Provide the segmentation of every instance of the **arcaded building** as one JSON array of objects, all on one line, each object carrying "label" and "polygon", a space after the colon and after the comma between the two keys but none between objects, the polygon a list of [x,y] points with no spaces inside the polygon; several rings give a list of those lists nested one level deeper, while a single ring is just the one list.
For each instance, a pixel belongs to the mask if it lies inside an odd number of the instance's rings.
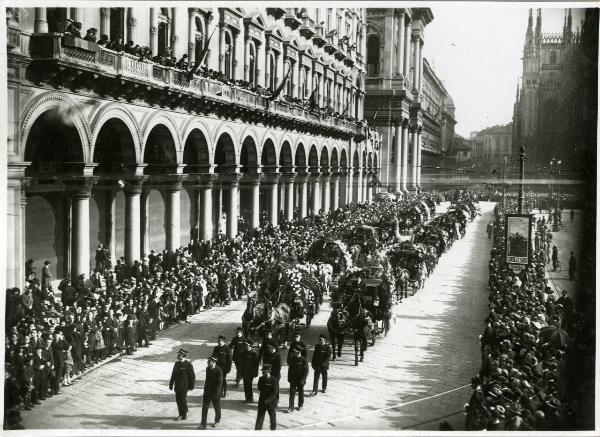
[{"label": "arcaded building", "polygon": [[[38,269],[48,259],[54,278],[90,272],[97,244],[109,246],[113,259],[124,256],[129,264],[153,250],[173,250],[196,236],[206,241],[221,233],[234,238],[240,226],[252,231],[265,216],[271,223],[325,211],[354,202],[370,201],[379,187],[381,136],[364,122],[367,29],[365,9],[243,8],[136,7],[132,8],[36,8],[7,10],[8,72],[8,179],[7,286],[23,287],[25,261],[32,258]],[[420,26],[408,28],[407,35],[420,34]],[[97,34],[84,39],[90,29],[96,29]]]}]

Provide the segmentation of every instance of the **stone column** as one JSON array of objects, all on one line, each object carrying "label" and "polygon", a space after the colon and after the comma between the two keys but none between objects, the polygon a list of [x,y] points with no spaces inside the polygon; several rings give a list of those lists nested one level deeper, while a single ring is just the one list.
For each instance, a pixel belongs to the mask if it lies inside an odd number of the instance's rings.
[{"label": "stone column", "polygon": [[321,186],[322,184],[321,191],[322,195],[321,196],[321,209],[326,213],[330,210],[331,188],[330,184],[331,180],[330,173],[326,172],[323,172],[321,178]]},{"label": "stone column", "polygon": [[245,37],[244,40],[244,58],[243,75],[244,81],[249,81],[250,72],[249,67],[250,42],[250,37]]},{"label": "stone column", "polygon": [[231,174],[226,176],[231,179],[223,187],[226,191],[228,202],[226,214],[227,215],[226,228],[226,236],[231,239],[236,237],[238,233],[238,190],[240,174]]},{"label": "stone column", "polygon": [[179,37],[177,34],[177,18],[178,12],[177,12],[179,8],[175,7],[171,7],[171,28],[170,32],[171,52],[178,60],[181,56],[178,50],[178,43]]},{"label": "stone column", "polygon": [[363,201],[362,192],[362,183],[363,185],[362,171],[361,167],[356,167],[355,170],[354,176],[356,180],[356,202],[359,203]]},{"label": "stone column", "polygon": [[225,71],[224,67],[225,59],[225,26],[220,24],[219,27],[219,62],[218,67],[219,65],[219,71],[220,71],[224,73]]},{"label": "stone column", "polygon": [[353,168],[350,165],[347,169],[346,178],[346,183],[347,181],[346,188],[346,204],[351,204],[356,201],[354,194]]},{"label": "stone column", "polygon": [[421,175],[422,161],[422,134],[420,130],[419,129],[417,136],[417,184],[416,184],[419,191],[422,189]]},{"label": "stone column", "polygon": [[204,241],[212,240],[213,236],[213,208],[212,193],[213,185],[216,179],[217,175],[213,174],[205,174],[201,176],[200,189],[201,210],[200,223],[200,239]]},{"label": "stone column", "polygon": [[305,218],[308,214],[308,200],[307,191],[308,175],[305,173],[301,173],[296,176],[296,183],[299,187],[299,198],[298,205],[299,215],[299,219]]},{"label": "stone column", "polygon": [[404,43],[404,52],[403,57],[404,61],[403,66],[403,75],[406,80],[409,76],[410,66],[410,58],[409,60],[410,55],[411,33],[411,27],[410,25],[411,19],[407,17],[405,21],[405,25],[404,30],[405,30]]},{"label": "stone column", "polygon": [[[82,8],[69,8],[69,12],[70,18],[76,22],[80,22],[80,21],[82,18]],[[81,30],[84,31],[84,29]]]},{"label": "stone column", "polygon": [[232,51],[231,55],[233,60],[233,66],[231,72],[232,72],[231,77],[232,80],[237,80],[239,75],[237,70],[238,68],[238,53],[237,49],[238,45],[238,38],[239,34],[236,32],[232,32],[232,45],[233,43]]},{"label": "stone column", "polygon": [[395,126],[394,146],[395,150],[394,156],[395,162],[395,166],[394,191],[401,191],[402,169],[402,129],[400,121],[396,121]]},{"label": "stone column", "polygon": [[105,195],[105,211],[104,211],[106,223],[106,238],[104,242],[105,245],[108,249],[113,259],[117,259],[116,252],[116,234],[115,211],[115,205],[116,191],[112,189],[104,191]]},{"label": "stone column", "polygon": [[336,173],[331,177],[332,185],[333,183],[332,195],[331,210],[335,211],[339,208],[340,188],[340,173]]},{"label": "stone column", "polygon": [[34,32],[35,33],[48,33],[48,29],[47,14],[46,8],[35,8]]},{"label": "stone column", "polygon": [[[150,25],[149,29],[150,37],[150,48],[153,55],[158,55],[158,17],[157,8],[150,8]],[[102,32],[107,34],[109,32]],[[102,9],[107,9],[106,7]]]},{"label": "stone column", "polygon": [[26,207],[27,201],[26,194],[26,190],[30,183],[30,179],[24,177],[25,167],[29,162],[22,164],[8,163],[7,196],[7,209],[6,213],[7,225],[4,242],[6,240],[6,256],[2,255],[6,261],[6,288],[17,287],[22,290],[24,286],[25,278],[25,264],[26,260],[25,251]]},{"label": "stone column", "polygon": [[412,132],[412,150],[411,169],[412,167],[411,174],[411,189],[416,191],[418,187],[417,184],[417,176],[418,154],[418,131],[415,127]]},{"label": "stone column", "polygon": [[263,85],[265,89],[270,89],[270,81],[271,73],[270,75],[271,65],[271,60],[269,47],[268,45],[265,49],[264,58],[264,85]]},{"label": "stone column", "polygon": [[362,197],[363,201],[366,202],[368,201],[368,194],[370,182],[370,172],[365,168],[364,167],[362,171],[363,177],[363,179],[362,184],[363,182]]},{"label": "stone column", "polygon": [[419,78],[419,58],[420,60],[419,50],[420,46],[419,42],[419,38],[417,34],[412,34],[413,54],[413,66],[414,64],[412,79],[412,89],[418,92]]},{"label": "stone column", "polygon": [[318,215],[319,211],[321,207],[320,198],[320,177],[319,173],[311,173],[311,205],[312,215]]},{"label": "stone column", "polygon": [[418,88],[417,88],[420,94],[422,92],[423,78],[423,52],[422,47],[423,49],[424,41],[421,39],[419,39],[419,45],[418,43],[419,51],[419,69],[418,84]]},{"label": "stone column", "polygon": [[251,205],[250,218],[248,225],[249,232],[252,233],[256,228],[260,227],[260,182],[263,176],[262,173],[245,173],[239,183],[247,188],[249,188]]},{"label": "stone column", "polygon": [[376,187],[376,182],[375,184],[373,173],[369,173],[367,176],[367,181],[366,185],[367,189],[366,195],[367,193],[367,202],[372,204],[373,200],[374,191]]},{"label": "stone column", "polygon": [[177,177],[166,185],[166,221],[165,225],[166,231],[166,249],[173,254],[180,245],[180,195],[182,187],[182,182],[181,178]]},{"label": "stone column", "polygon": [[347,173],[347,169],[343,168],[340,168],[339,179],[339,205],[345,207],[349,203],[348,196],[348,186]]},{"label": "stone column", "polygon": [[195,62],[195,14],[194,9],[188,7],[188,53],[187,51],[189,65],[193,65]]},{"label": "stone column", "polygon": [[397,76],[403,75],[404,67],[404,49],[405,27],[405,12],[401,9],[399,13],[398,27],[397,32],[397,51],[396,55],[397,61],[397,69],[396,67]]},{"label": "stone column", "polygon": [[74,280],[84,273],[89,278],[90,266],[90,256],[89,231],[90,227],[89,220],[89,200],[91,196],[92,186],[97,182],[92,178],[74,182],[73,190],[71,193],[71,210],[72,214],[71,231],[71,275]]},{"label": "stone column", "polygon": [[401,155],[402,179],[401,189],[406,195],[408,192],[407,186],[408,176],[408,160],[409,138],[409,126],[405,119],[405,122],[402,127],[402,157]]},{"label": "stone column", "polygon": [[135,28],[137,24],[137,20],[134,15],[133,8],[127,8],[127,38],[134,41],[136,44]]},{"label": "stone column", "polygon": [[265,79],[266,75],[265,65],[264,64],[265,58],[263,52],[264,51],[263,44],[257,42],[255,43],[256,51],[256,61],[255,84],[266,87]]},{"label": "stone column", "polygon": [[124,190],[126,199],[125,218],[125,258],[128,265],[131,266],[135,260],[140,260],[140,248],[141,250],[140,239],[141,235],[140,230],[140,196],[142,192],[142,184],[143,180],[140,178],[127,181]]},{"label": "stone column", "polygon": [[290,173],[283,175],[283,182],[285,186],[285,203],[284,208],[286,221],[292,221],[294,218],[294,194],[295,186],[294,182],[295,174]]},{"label": "stone column", "polygon": [[278,197],[279,187],[278,182],[281,175],[277,173],[264,173],[264,184],[268,189],[268,216],[269,220],[273,226],[277,226],[278,224],[279,209],[278,206]]}]

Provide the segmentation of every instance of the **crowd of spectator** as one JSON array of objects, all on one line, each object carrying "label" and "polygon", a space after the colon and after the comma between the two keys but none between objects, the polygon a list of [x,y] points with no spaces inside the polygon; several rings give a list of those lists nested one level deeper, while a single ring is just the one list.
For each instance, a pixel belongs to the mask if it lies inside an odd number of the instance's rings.
[{"label": "crowd of spectator", "polygon": [[[504,207],[500,203],[495,208],[494,243],[489,264],[490,273],[489,284],[489,315],[485,320],[486,327],[481,337],[482,365],[480,371],[471,381],[474,391],[466,408],[466,430],[506,430],[517,431],[536,430],[540,431],[569,429],[575,405],[573,394],[574,386],[569,382],[574,358],[579,352],[571,346],[585,334],[580,316],[575,310],[573,301],[565,290],[557,300],[545,274],[546,258],[544,249],[531,247],[533,254],[531,263],[517,275],[503,260],[505,243],[504,224],[504,214],[517,210],[515,199],[508,199]],[[577,362],[576,367],[586,366]]]},{"label": "crowd of spectator", "polygon": [[[89,279],[84,275],[73,279],[67,276],[60,281],[57,292],[52,288],[51,277],[42,275],[43,285],[39,279],[32,259],[26,265],[26,285],[22,291],[17,288],[8,290],[6,316],[5,411],[17,408],[30,409],[48,397],[60,394],[60,387],[70,385],[73,378],[105,359],[117,354],[132,354],[140,347],[148,347],[159,331],[179,323],[188,322],[191,316],[214,306],[224,306],[257,289],[265,271],[281,260],[302,262],[314,237],[321,234],[339,238],[351,224],[375,222],[390,214],[395,214],[415,199],[398,202],[384,199],[372,204],[361,204],[351,213],[347,207],[326,214],[283,223],[275,228],[267,223],[252,234],[239,234],[235,239],[227,239],[221,234],[217,239],[204,242],[197,241],[197,229],[192,230],[192,239],[189,245],[178,249],[173,253],[152,251],[140,261],[136,261],[129,267],[122,257],[113,266],[110,252],[100,244],[96,252],[95,268]],[[42,270],[48,267],[49,260]]]}]

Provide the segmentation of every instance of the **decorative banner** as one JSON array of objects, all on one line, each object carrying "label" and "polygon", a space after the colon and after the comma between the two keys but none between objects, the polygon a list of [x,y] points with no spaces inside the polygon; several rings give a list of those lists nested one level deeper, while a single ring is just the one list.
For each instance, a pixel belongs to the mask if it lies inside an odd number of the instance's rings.
[{"label": "decorative banner", "polygon": [[507,263],[517,265],[525,266],[530,263],[531,256],[529,244],[531,237],[532,215],[524,214],[507,214],[505,221],[505,237],[506,241],[505,248],[505,259]]}]

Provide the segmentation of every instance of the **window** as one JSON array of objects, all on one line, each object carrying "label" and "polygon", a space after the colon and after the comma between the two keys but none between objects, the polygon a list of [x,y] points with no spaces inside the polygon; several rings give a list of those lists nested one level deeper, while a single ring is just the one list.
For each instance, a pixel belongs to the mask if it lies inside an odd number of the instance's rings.
[{"label": "window", "polygon": [[195,35],[195,50],[194,48],[195,56],[195,60],[196,62],[200,61],[199,57],[200,58],[204,43],[204,37],[202,27],[202,23],[199,17],[195,17],[195,28],[196,26]]},{"label": "window", "polygon": [[47,8],[47,13],[48,31],[51,33],[55,32],[60,33],[64,31],[65,29],[67,14],[67,8]]},{"label": "window", "polygon": [[[274,92],[276,85],[275,81],[276,79],[276,59],[273,53],[269,53],[269,89]],[[289,92],[288,90],[288,94],[292,94]],[[289,86],[289,81],[288,84]]]},{"label": "window", "polygon": [[233,52],[232,41],[229,32],[226,32],[225,35],[225,69],[224,73],[227,78],[232,79],[233,61],[232,50]]},{"label": "window", "polygon": [[249,72],[248,76],[249,80],[250,83],[254,84],[256,80],[256,65],[255,52],[255,48],[253,43],[249,43],[249,55],[248,64]]},{"label": "window", "polygon": [[109,39],[113,40],[118,37],[123,38],[124,34],[125,12],[125,8],[110,8],[110,32]]},{"label": "window", "polygon": [[328,32],[332,30],[332,24],[331,20],[332,18],[332,10],[333,9],[329,8],[327,10],[327,23],[326,21],[327,30]]},{"label": "window", "polygon": [[338,32],[338,35],[341,36],[342,27],[341,29],[342,21],[342,17],[338,15],[337,18],[337,26],[336,28]]},{"label": "window", "polygon": [[380,43],[379,38],[376,34],[372,34],[368,36],[367,45],[367,74],[370,76],[375,76],[379,74],[380,54]]},{"label": "window", "polygon": [[550,53],[550,62],[551,64],[555,64],[557,61],[557,56],[556,51],[552,50]]}]

